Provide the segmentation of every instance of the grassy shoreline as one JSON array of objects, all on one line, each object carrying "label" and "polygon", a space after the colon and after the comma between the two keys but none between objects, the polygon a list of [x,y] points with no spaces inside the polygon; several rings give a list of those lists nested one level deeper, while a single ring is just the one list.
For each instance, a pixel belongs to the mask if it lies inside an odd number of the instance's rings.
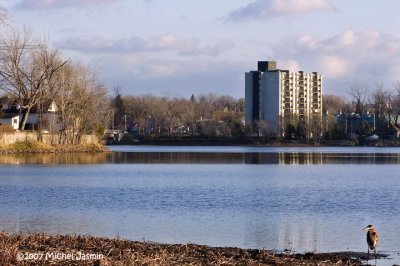
[{"label": "grassy shoreline", "polygon": [[88,144],[72,145],[48,144],[34,141],[30,141],[26,140],[27,141],[18,141],[12,144],[7,145],[3,144],[0,144],[0,154],[6,154],[29,153],[58,153],[79,152],[110,152],[111,150],[101,144]]},{"label": "grassy shoreline", "polygon": [[88,236],[70,235],[48,235],[36,233],[24,234],[11,234],[0,231],[0,265],[121,265],[319,265],[323,266],[332,265],[364,265],[359,258],[353,258],[358,255],[362,256],[366,254],[349,252],[339,253],[317,253],[295,254],[281,253],[267,250],[249,249],[243,249],[231,247],[211,247],[203,245],[189,244],[164,244],[130,241],[118,238],[104,238]]}]

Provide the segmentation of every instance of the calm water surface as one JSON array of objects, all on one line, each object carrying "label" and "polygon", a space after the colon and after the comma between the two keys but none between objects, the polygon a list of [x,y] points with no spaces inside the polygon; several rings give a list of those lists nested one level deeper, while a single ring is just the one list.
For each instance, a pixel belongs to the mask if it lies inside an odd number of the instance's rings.
[{"label": "calm water surface", "polygon": [[369,224],[374,224],[380,233],[379,251],[388,252],[392,257],[391,263],[400,263],[398,255],[400,251],[400,148],[272,148],[228,147],[147,147],[112,147],[118,152],[96,155],[58,155],[0,156],[0,229],[12,232],[29,230],[51,233],[73,233],[106,236],[119,236],[134,240],[146,240],[169,243],[185,243],[189,242],[217,246],[235,246],[247,248],[290,249],[297,251],[366,251],[365,234],[361,229]]}]

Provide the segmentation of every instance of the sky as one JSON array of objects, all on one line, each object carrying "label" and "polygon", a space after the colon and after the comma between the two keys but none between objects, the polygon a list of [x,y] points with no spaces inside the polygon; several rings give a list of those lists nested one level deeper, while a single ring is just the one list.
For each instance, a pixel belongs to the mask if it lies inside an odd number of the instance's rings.
[{"label": "sky", "polygon": [[62,50],[63,56],[74,62],[87,63],[98,72],[98,78],[112,90],[118,86],[124,95],[139,95],[150,94],[158,96],[183,97],[212,93],[219,95],[230,95],[236,98],[244,97],[244,72],[256,69],[258,60],[275,60],[279,69],[300,70],[308,72],[317,71],[323,75],[323,93],[348,96],[349,88],[356,86],[366,86],[372,89],[379,84],[390,90],[400,78],[400,31],[399,0],[107,0],[0,0],[0,4],[7,9],[9,24],[21,28],[25,26],[33,29],[35,34],[46,39],[51,47]]}]

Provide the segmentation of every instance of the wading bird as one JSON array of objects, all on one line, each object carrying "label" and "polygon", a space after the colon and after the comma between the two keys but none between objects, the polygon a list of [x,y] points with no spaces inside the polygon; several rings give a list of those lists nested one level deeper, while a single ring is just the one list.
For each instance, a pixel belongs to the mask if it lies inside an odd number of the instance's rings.
[{"label": "wading bird", "polygon": [[374,250],[375,260],[376,258],[376,248],[378,240],[378,233],[375,229],[373,225],[369,225],[362,230],[367,231],[366,240],[367,240],[368,248],[368,261],[369,259],[369,249]]}]

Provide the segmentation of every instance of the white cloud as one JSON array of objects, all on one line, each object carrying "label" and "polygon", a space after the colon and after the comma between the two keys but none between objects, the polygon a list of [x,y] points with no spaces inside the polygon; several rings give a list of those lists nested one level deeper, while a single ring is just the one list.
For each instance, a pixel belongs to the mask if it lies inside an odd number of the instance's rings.
[{"label": "white cloud", "polygon": [[348,30],[340,34],[324,39],[320,39],[310,35],[302,35],[292,38],[285,39],[273,47],[273,56],[277,58],[278,66],[288,67],[290,66],[294,68],[300,66],[302,70],[309,71],[317,71],[323,73],[325,84],[325,89],[332,94],[336,91],[343,93],[350,87],[355,84],[363,84],[370,83],[372,87],[376,82],[382,83],[389,87],[400,77],[396,71],[400,68],[400,38],[382,33],[376,30],[370,29],[359,32],[355,32]]},{"label": "white cloud", "polygon": [[87,37],[79,37],[71,38],[61,41],[56,42],[56,46],[60,48],[78,51],[88,53],[112,53],[119,52],[123,53],[144,50],[146,43],[142,38],[134,36],[128,39],[119,39],[117,40],[107,39],[100,36],[89,36]]},{"label": "white cloud", "polygon": [[347,31],[346,31],[338,37],[338,43],[339,47],[342,47],[350,45],[355,45],[358,40],[358,36],[351,31],[349,30]]},{"label": "white cloud", "polygon": [[78,7],[86,5],[87,5],[109,4],[117,1],[119,0],[23,0],[18,4],[17,3],[16,8],[21,9],[48,9],[67,8]]},{"label": "white cloud", "polygon": [[279,62],[279,63],[282,67],[282,69],[286,69],[291,71],[296,72],[301,70],[299,63],[295,60],[287,60],[285,61]]},{"label": "white cloud", "polygon": [[318,47],[318,40],[314,37],[310,35],[303,35],[297,38],[297,43],[301,46],[305,48],[310,50],[315,49]]},{"label": "white cloud", "polygon": [[235,44],[230,40],[219,40],[211,44],[202,44],[200,40],[192,38],[186,39],[180,39],[170,34],[166,34],[161,36],[155,37],[147,40],[133,35],[131,38],[113,39],[106,39],[100,36],[82,37],[71,38],[55,43],[60,48],[79,51],[87,53],[126,53],[149,52],[171,51],[175,52],[179,55],[186,56],[196,56],[200,55],[211,56],[217,56],[233,48]]},{"label": "white cloud", "polygon": [[198,94],[208,92],[213,92],[217,94],[229,94],[235,97],[243,97],[243,74],[242,63],[235,63],[217,60],[210,58],[190,60],[167,59],[138,54],[116,56],[110,55],[103,56],[97,59],[94,63],[100,66],[100,73],[108,86],[113,87],[118,85],[122,87],[124,93],[131,94],[152,94],[156,95],[175,94],[190,97],[191,93]]},{"label": "white cloud", "polygon": [[166,34],[161,36],[160,36],[149,40],[146,45],[147,49],[152,50],[162,50],[171,49],[175,47],[177,45],[178,41],[176,37],[170,34]]},{"label": "white cloud", "polygon": [[350,66],[349,62],[345,59],[338,56],[330,55],[325,55],[318,59],[316,64],[319,71],[323,73],[325,77],[331,78],[335,78],[340,77],[346,74],[350,68]]},{"label": "white cloud", "polygon": [[332,11],[336,9],[333,5],[329,0],[256,0],[247,5],[231,12],[229,15],[229,19],[233,20],[252,19],[266,19],[274,17],[286,16],[290,16],[303,14],[320,11]]}]

